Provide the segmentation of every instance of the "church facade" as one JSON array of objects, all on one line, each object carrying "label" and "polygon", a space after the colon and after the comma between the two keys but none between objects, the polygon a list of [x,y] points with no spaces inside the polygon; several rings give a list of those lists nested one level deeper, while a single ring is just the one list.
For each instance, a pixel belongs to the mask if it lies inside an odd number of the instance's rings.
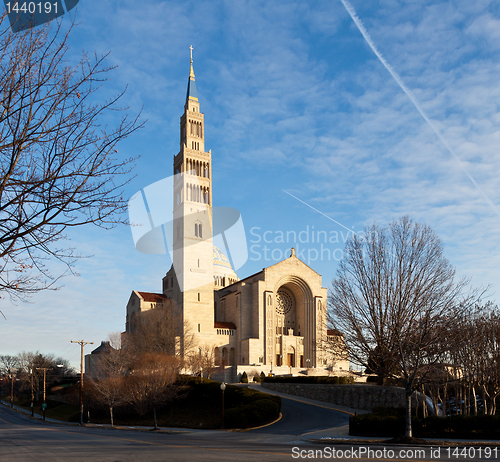
[{"label": "church facade", "polygon": [[[180,317],[180,354],[187,355],[207,347],[214,349],[216,364],[223,368],[230,367],[235,375],[245,371],[284,373],[348,373],[349,367],[348,360],[335,357],[328,345],[342,341],[341,333],[327,330],[327,289],[322,286],[322,277],[299,259],[292,248],[288,258],[243,279],[239,279],[226,255],[214,245],[214,215],[212,201],[212,152],[205,150],[205,136],[204,114],[200,111],[192,59],[184,111],[180,119],[180,151],[173,159],[174,185],[173,265],[162,280],[162,293],[133,291],[127,306],[126,332],[133,330],[134,318],[171,300],[175,305]],[[186,335],[194,335],[194,347],[182,344]]]}]

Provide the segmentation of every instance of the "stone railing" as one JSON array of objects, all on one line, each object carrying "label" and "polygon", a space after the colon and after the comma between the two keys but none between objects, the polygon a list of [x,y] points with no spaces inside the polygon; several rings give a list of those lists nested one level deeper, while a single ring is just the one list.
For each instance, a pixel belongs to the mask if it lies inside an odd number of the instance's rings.
[{"label": "stone railing", "polygon": [[404,407],[405,403],[405,393],[403,388],[387,386],[355,385],[304,384],[284,383],[274,383],[262,382],[261,387],[276,391],[315,400],[326,402],[355,409],[370,411],[375,407]]}]

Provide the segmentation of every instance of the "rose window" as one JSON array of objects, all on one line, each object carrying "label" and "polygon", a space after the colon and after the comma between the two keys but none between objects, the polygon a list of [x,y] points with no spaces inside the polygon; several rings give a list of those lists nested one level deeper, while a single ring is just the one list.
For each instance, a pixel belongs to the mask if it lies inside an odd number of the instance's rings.
[{"label": "rose window", "polygon": [[278,314],[284,315],[290,312],[293,307],[293,302],[291,294],[284,290],[280,289],[277,293],[276,298],[276,310]]}]

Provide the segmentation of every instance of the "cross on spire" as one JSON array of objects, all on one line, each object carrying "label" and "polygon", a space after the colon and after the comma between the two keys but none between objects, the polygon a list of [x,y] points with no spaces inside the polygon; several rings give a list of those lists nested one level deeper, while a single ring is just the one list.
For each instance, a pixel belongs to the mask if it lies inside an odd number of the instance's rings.
[{"label": "cross on spire", "polygon": [[191,54],[191,63],[193,63],[193,56],[192,52],[193,54],[193,48],[191,44],[190,48]]}]

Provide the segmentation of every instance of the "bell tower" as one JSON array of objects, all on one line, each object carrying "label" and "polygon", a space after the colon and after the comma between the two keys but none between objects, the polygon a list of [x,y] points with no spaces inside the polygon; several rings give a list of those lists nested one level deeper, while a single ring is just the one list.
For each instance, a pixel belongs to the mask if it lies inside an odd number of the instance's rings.
[{"label": "bell tower", "polygon": [[[173,260],[176,279],[176,283],[173,288],[172,296],[181,311],[183,324],[183,338],[187,338],[194,333],[198,344],[202,343],[204,336],[213,334],[214,326],[213,263],[212,184],[211,151],[205,152],[204,128],[204,115],[200,110],[193,67],[192,46],[190,69],[184,112],[180,120],[180,151],[174,158],[173,166],[175,175],[174,190]],[[183,350],[189,349],[189,345],[180,345]]]}]

